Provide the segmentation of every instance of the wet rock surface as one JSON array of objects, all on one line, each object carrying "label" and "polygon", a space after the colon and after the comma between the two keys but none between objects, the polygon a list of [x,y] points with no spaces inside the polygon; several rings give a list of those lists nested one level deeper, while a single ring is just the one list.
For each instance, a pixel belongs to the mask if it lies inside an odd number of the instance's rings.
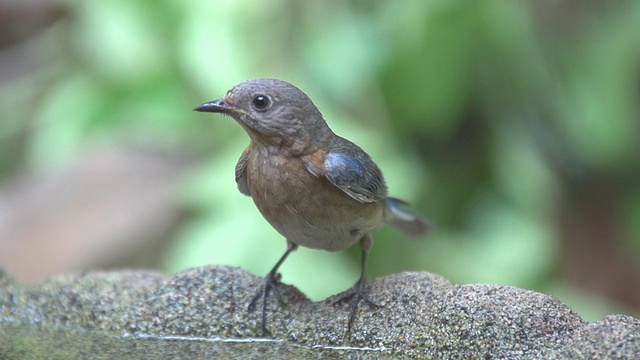
[{"label": "wet rock surface", "polygon": [[4,273],[0,273],[0,359],[79,358],[193,358],[390,358],[397,357],[447,359],[485,358],[506,359],[533,358],[586,358],[629,359],[640,358],[640,320],[627,315],[611,315],[597,322],[587,323],[574,311],[552,296],[508,286],[479,284],[455,286],[442,277],[428,273],[400,273],[369,282],[371,299],[381,306],[375,309],[361,303],[352,333],[346,334],[350,304],[332,305],[337,295],[320,302],[312,302],[293,286],[282,284],[278,287],[287,304],[279,304],[274,297],[269,298],[267,318],[268,334],[262,334],[259,311],[247,312],[247,305],[263,279],[237,268],[222,266],[210,266],[187,270],[174,276],[142,271],[100,272],[55,277],[31,286],[21,286]]}]

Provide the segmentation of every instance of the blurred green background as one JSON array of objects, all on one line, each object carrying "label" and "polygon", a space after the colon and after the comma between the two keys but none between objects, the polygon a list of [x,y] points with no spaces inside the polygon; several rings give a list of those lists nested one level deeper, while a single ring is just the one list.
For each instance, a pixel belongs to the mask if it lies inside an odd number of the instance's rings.
[{"label": "blurred green background", "polygon": [[[554,294],[591,321],[613,312],[640,313],[640,2],[560,1],[344,1],[340,2],[171,0],[54,1],[0,1],[0,266],[22,281],[34,281],[56,273],[99,268],[156,267],[168,273],[206,264],[232,264],[263,276],[285,250],[285,241],[263,220],[250,199],[237,192],[233,174],[235,163],[249,138],[230,118],[191,112],[196,105],[222,96],[234,84],[252,77],[275,77],[295,83],[313,99],[335,132],[363,146],[383,170],[392,195],[412,202],[416,211],[432,219],[438,228],[423,241],[410,240],[388,228],[377,232],[367,275],[376,277],[402,271],[431,271],[458,283],[501,283]],[[315,301],[349,288],[358,277],[360,253],[356,247],[340,254],[300,249],[282,266],[283,281],[301,288]]]}]

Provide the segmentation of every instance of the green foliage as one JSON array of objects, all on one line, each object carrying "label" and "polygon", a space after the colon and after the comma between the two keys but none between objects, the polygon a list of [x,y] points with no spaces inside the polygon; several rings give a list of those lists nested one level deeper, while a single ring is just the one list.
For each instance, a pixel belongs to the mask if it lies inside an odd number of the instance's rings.
[{"label": "green foliage", "polygon": [[[410,269],[430,270],[459,282],[499,282],[520,286],[536,286],[551,281],[560,259],[556,216],[568,184],[594,173],[603,174],[628,197],[623,208],[627,246],[640,247],[640,188],[638,178],[640,44],[637,31],[640,20],[640,3],[608,3],[597,8],[582,3],[578,15],[537,2],[484,1],[324,2],[268,1],[69,1],[66,16],[30,42],[31,54],[52,59],[46,66],[0,87],[0,151],[0,175],[8,177],[15,168],[55,166],[96,143],[116,144],[127,141],[177,145],[207,158],[184,184],[184,205],[196,214],[184,226],[166,260],[171,271],[208,263],[238,265],[262,275],[285,249],[284,240],[264,222],[250,200],[234,190],[233,167],[248,139],[231,119],[191,113],[197,104],[222,96],[231,85],[250,77],[277,77],[294,83],[310,94],[336,132],[356,142],[371,154],[385,173],[392,195],[409,199],[421,213],[434,219],[439,227],[425,242],[415,243],[385,229],[378,234],[370,263],[372,276]],[[359,254],[354,250],[341,254],[324,254],[301,249],[283,266],[284,281],[294,283],[316,299],[347,288],[357,277]]]}]

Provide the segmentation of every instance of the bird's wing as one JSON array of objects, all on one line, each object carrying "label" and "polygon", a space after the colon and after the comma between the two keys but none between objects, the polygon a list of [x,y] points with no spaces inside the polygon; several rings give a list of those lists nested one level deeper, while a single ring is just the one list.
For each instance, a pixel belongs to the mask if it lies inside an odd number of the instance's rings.
[{"label": "bird's wing", "polygon": [[361,149],[354,144],[349,142],[346,146],[335,147],[327,153],[320,151],[309,156],[303,157],[303,161],[308,171],[315,176],[322,177],[334,186],[341,190],[352,198],[362,203],[369,203],[383,200],[387,194],[387,190],[386,185],[380,170],[370,157]]},{"label": "bird's wing", "polygon": [[248,186],[246,176],[246,170],[248,159],[249,146],[243,152],[240,157],[236,165],[235,170],[235,178],[237,185],[239,191],[244,195],[251,196]]}]

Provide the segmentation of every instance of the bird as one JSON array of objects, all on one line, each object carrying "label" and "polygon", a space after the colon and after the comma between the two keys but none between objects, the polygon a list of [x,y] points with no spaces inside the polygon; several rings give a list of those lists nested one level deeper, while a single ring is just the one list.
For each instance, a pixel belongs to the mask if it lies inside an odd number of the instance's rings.
[{"label": "bird", "polygon": [[374,308],[379,306],[368,298],[365,273],[368,255],[373,245],[373,233],[384,225],[389,225],[410,236],[421,237],[433,226],[430,221],[407,210],[408,202],[387,196],[387,188],[382,172],[369,155],[357,145],[333,132],[316,106],[304,92],[289,82],[270,78],[256,78],[241,82],[230,89],[223,98],[201,104],[193,111],[217,113],[231,117],[245,130],[250,139],[249,145],[241,154],[235,168],[235,178],[239,192],[252,198],[259,212],[287,241],[287,249],[270,271],[249,303],[248,310],[253,311],[257,302],[261,301],[261,326],[263,333],[267,333],[266,318],[268,297],[271,292],[280,304],[287,304],[276,288],[281,280],[278,270],[288,256],[300,246],[334,252],[348,249],[358,241],[362,256],[359,278],[353,287],[341,294],[333,304],[350,301],[350,313],[347,325],[347,334],[352,331],[359,303],[363,301]]}]

